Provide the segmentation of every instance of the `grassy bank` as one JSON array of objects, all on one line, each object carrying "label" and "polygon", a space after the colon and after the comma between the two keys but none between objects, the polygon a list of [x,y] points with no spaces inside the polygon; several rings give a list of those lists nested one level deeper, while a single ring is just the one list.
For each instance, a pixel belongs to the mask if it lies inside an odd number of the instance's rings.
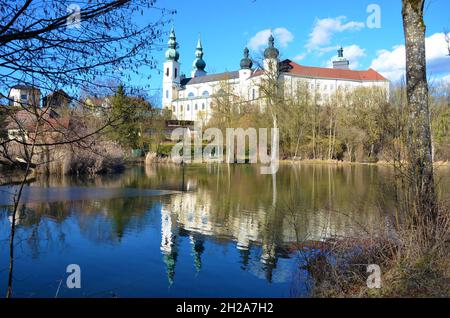
[{"label": "grassy bank", "polygon": [[[322,160],[318,159],[312,160],[314,159],[296,160],[285,159],[280,161],[281,164],[308,164],[315,165],[313,164],[322,165],[326,164],[331,165],[336,165],[340,166],[351,165],[357,165],[378,166],[391,166],[395,165],[391,162],[386,161],[370,162],[355,162],[336,160]],[[440,161],[433,164],[437,167],[444,166],[450,166],[450,161]]]},{"label": "grassy bank", "polygon": [[[444,203],[439,206],[439,215],[433,226],[420,222],[409,214],[402,223],[393,226],[385,225],[376,233],[371,233],[364,237],[352,238],[335,238],[322,243],[317,252],[311,257],[305,257],[305,268],[311,276],[310,290],[313,297],[412,297],[416,298],[429,297],[450,297],[450,204]],[[368,289],[367,280],[370,274],[367,270],[369,264],[377,264],[381,270],[381,289]],[[303,249],[302,254],[307,255]]]}]

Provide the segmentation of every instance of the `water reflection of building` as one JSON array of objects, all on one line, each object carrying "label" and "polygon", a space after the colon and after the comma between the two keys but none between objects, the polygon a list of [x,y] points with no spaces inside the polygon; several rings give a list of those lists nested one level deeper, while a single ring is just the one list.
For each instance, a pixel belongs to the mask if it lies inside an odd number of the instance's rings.
[{"label": "water reflection of building", "polygon": [[162,231],[161,250],[163,254],[163,259],[166,266],[167,274],[169,283],[172,284],[174,280],[176,263],[178,255],[178,230],[176,222],[176,216],[169,211],[162,208],[161,213],[161,227]]},{"label": "water reflection of building", "polygon": [[[202,261],[201,257],[205,249],[204,244],[206,238],[212,237],[219,242],[235,241],[241,257],[242,269],[247,270],[249,266],[258,266],[264,269],[266,278],[271,282],[273,269],[276,268],[277,258],[276,244],[271,239],[271,235],[261,235],[261,224],[264,224],[265,211],[261,209],[258,213],[237,211],[237,215],[227,216],[223,220],[213,209],[210,195],[205,190],[195,193],[186,193],[171,197],[168,203],[162,206],[162,231],[161,248],[170,283],[172,284],[176,260],[177,236],[188,236],[191,241],[193,261],[197,271],[201,271]],[[260,250],[260,261],[256,263],[250,263],[251,248]]]},{"label": "water reflection of building", "polygon": [[262,206],[253,210],[244,210],[238,201],[236,204],[219,202],[220,198],[214,199],[209,189],[199,187],[196,192],[189,192],[173,196],[163,203],[162,210],[162,233],[161,248],[166,263],[169,280],[172,283],[176,262],[178,237],[188,237],[191,243],[193,260],[196,270],[200,272],[202,264],[202,254],[205,248],[204,242],[208,239],[212,239],[219,244],[224,243],[235,242],[240,257],[241,269],[256,273],[264,273],[264,277],[269,281],[282,279],[275,275],[284,275],[276,270],[280,259],[289,257],[298,241],[322,241],[330,237],[341,236],[352,234],[352,227],[348,225],[354,221],[347,215],[332,214],[323,209],[314,211],[304,211],[300,208],[296,209],[296,218],[274,207]]}]

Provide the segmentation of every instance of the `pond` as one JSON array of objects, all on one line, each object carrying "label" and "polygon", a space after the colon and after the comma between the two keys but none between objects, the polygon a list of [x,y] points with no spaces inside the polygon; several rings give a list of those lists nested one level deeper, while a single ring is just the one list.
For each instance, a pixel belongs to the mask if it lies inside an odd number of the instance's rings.
[{"label": "pond", "polygon": [[[389,167],[375,166],[294,165],[284,164],[276,175],[260,175],[258,167],[247,165],[233,165],[189,166],[183,171],[180,167],[168,165],[129,168],[121,175],[89,177],[44,177],[36,179],[26,187],[17,224],[14,253],[14,297],[296,297],[307,295],[307,273],[299,267],[300,260],[295,247],[297,242],[317,242],[333,236],[348,236],[378,225],[392,215],[393,189],[391,185],[392,171]],[[0,293],[6,294],[9,263],[10,193],[15,191],[15,187],[1,186],[0,191]],[[81,289],[68,289],[66,267],[71,264],[78,264],[81,270]],[[442,169],[439,189],[445,192],[450,184],[450,169]]]}]

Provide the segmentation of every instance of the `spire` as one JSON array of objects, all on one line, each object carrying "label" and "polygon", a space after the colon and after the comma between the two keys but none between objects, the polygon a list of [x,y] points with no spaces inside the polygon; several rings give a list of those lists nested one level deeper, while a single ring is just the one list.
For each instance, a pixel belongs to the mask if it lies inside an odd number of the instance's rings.
[{"label": "spire", "polygon": [[270,48],[274,48],[274,38],[272,32],[269,38],[269,46]]},{"label": "spire", "polygon": [[196,49],[196,57],[198,58],[202,58],[203,56],[203,49],[201,41],[201,38],[199,34],[199,36],[198,41]]},{"label": "spire", "polygon": [[172,26],[170,33],[168,44],[168,49],[166,52],[165,57],[166,55],[166,60],[174,61],[178,61],[179,59],[179,52],[177,51],[178,45],[176,38],[174,27]]},{"label": "spire", "polygon": [[200,35],[199,36],[195,53],[196,58],[193,63],[193,73],[193,77],[196,77],[201,76],[206,74],[205,69],[206,67],[206,63],[203,59],[203,54],[204,56]]},{"label": "spire", "polygon": [[241,69],[251,69],[253,65],[253,63],[252,61],[249,57],[249,49],[246,47],[244,50],[244,57],[241,61],[240,63]]}]

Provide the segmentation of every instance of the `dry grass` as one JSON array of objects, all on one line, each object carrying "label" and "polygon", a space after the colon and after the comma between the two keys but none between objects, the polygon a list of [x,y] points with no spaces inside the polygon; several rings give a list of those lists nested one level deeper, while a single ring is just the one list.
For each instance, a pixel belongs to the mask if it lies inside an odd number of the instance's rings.
[{"label": "dry grass", "polygon": [[[122,148],[117,144],[111,141],[100,140],[91,142],[88,147],[81,145],[74,144],[70,145],[61,145],[49,147],[36,147],[32,162],[34,167],[33,172],[37,174],[56,175],[72,175],[91,174],[112,173],[121,171],[124,167],[124,160],[125,154]],[[13,142],[9,144],[8,153],[10,158],[14,160],[26,158],[26,152],[24,147]]]},{"label": "dry grass", "polygon": [[[439,210],[439,215],[433,226],[419,222],[413,217],[409,217],[389,235],[376,235],[364,238],[352,238],[329,240],[311,257],[305,258],[306,264],[305,269],[309,272],[311,279],[311,297],[450,297],[450,204],[442,204]],[[379,265],[382,271],[382,289],[368,289],[366,281],[369,275],[366,271],[369,264]]]}]

